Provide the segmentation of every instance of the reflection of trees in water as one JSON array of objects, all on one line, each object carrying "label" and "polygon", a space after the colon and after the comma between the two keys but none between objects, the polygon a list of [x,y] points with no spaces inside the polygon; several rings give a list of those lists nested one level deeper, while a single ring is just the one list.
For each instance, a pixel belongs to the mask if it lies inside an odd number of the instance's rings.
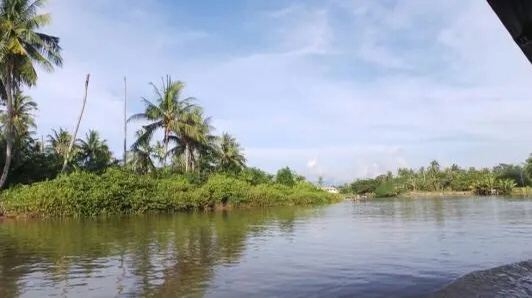
[{"label": "reflection of trees in water", "polygon": [[[200,295],[206,288],[213,275],[213,268],[219,264],[236,262],[245,248],[246,238],[260,235],[267,229],[275,226],[283,233],[294,233],[294,218],[310,215],[291,208],[278,209],[238,210],[227,212],[167,215],[89,220],[32,221],[6,221],[0,224],[0,297],[8,297],[17,296],[21,290],[26,290],[23,280],[31,280],[31,275],[38,263],[44,276],[35,277],[38,283],[45,282],[51,283],[56,288],[67,287],[75,277],[90,283],[98,283],[103,267],[107,266],[115,272],[113,279],[115,294],[139,294],[143,296],[179,296],[187,294]],[[130,289],[131,283],[136,286]]]}]

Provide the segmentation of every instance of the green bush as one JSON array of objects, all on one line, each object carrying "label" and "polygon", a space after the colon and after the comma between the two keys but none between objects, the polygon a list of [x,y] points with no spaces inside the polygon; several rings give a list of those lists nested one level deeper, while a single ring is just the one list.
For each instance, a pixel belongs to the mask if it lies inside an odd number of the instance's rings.
[{"label": "green bush", "polygon": [[375,196],[378,197],[382,198],[387,197],[393,197],[397,195],[398,193],[393,183],[389,181],[385,181],[380,184],[375,190]]},{"label": "green bush", "polygon": [[278,171],[275,178],[275,182],[281,184],[288,186],[293,186],[296,182],[295,174],[292,171],[289,167],[286,167],[279,170]]},{"label": "green bush", "polygon": [[273,178],[273,176],[257,168],[256,168],[250,167],[252,168],[246,168],[242,170],[239,174],[239,178],[253,185],[255,185],[272,182]]},{"label": "green bush", "polygon": [[207,209],[219,205],[238,206],[242,205],[261,206],[311,204],[333,202],[338,197],[320,190],[309,183],[301,181],[289,186],[270,182],[254,185],[243,179],[221,174],[210,175],[202,184],[192,183],[190,178],[182,175],[166,175],[160,178],[149,175],[138,175],[116,168],[110,168],[101,175],[87,172],[76,172],[51,180],[23,186],[17,186],[0,193],[0,214],[13,215],[24,215],[48,217],[69,216],[91,216],[121,214],[137,214],[149,212],[171,212],[185,210]]}]

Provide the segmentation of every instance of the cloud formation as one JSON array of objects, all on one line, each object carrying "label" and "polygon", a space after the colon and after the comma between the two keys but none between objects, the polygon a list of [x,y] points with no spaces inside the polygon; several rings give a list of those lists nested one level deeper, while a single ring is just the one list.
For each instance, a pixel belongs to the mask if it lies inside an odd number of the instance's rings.
[{"label": "cloud formation", "polygon": [[287,165],[312,179],[322,176],[332,182],[341,182],[357,177],[373,176],[405,166],[418,167],[436,158],[443,164],[458,163],[469,166],[491,166],[498,162],[519,162],[532,150],[531,90],[532,69],[485,1],[335,1],[275,1],[264,3],[236,1],[223,5],[209,5],[186,1],[178,5],[173,1],[90,1],[52,0],[48,9],[53,13],[54,23],[48,30],[62,38],[65,66],[53,73],[42,73],[38,86],[30,91],[40,105],[39,134],[47,135],[52,128],[72,126],[78,112],[85,73],[92,73],[88,107],[81,129],[95,128],[101,132],[117,155],[121,154],[123,76],[127,74],[131,114],[141,110],[139,97],[152,95],[147,83],[167,74],[186,82],[186,94],[197,97],[220,131],[232,132],[245,148],[250,164],[272,171]]}]

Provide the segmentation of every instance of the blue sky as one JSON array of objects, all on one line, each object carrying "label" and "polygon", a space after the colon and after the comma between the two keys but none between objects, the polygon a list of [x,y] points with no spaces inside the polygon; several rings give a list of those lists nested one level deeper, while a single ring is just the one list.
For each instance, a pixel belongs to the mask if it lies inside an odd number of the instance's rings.
[{"label": "blue sky", "polygon": [[269,1],[234,1],[50,0],[46,10],[53,14],[53,22],[46,30],[59,36],[64,50],[64,67],[52,73],[41,73],[39,83],[29,92],[40,105],[38,115],[39,135],[47,135],[53,127],[72,128],[79,109],[84,77],[89,71],[92,75],[87,110],[82,125],[82,134],[94,127],[106,138],[117,156],[121,155],[123,76],[128,76],[129,114],[141,111],[140,96],[151,97],[150,81],[157,82],[167,74],[186,83],[186,95],[198,98],[220,133],[226,130],[236,136],[244,148],[250,164],[271,171],[287,165],[313,180],[321,174],[328,181],[338,183],[358,177],[374,176],[399,167],[419,167],[436,158],[444,165],[456,163],[466,166],[492,166],[500,162],[522,162],[532,150],[532,87],[532,68],[511,39],[485,1],[472,0],[408,1],[377,0]]}]

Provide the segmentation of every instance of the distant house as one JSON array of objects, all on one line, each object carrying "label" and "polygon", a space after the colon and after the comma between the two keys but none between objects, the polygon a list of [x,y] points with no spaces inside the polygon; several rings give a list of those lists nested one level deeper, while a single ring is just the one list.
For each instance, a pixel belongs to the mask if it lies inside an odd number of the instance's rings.
[{"label": "distant house", "polygon": [[339,193],[338,189],[336,187],[332,186],[325,186],[321,187],[321,189],[330,193]]}]

